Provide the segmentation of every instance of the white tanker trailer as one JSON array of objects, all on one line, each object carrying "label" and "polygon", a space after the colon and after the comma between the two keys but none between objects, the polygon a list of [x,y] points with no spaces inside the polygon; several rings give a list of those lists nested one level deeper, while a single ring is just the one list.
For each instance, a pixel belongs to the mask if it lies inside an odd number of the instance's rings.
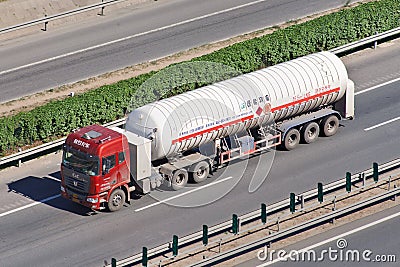
[{"label": "white tanker trailer", "polygon": [[[313,143],[319,135],[332,136],[337,132],[340,118],[352,119],[354,115],[354,84],[348,77],[345,66],[337,56],[328,52],[320,52],[220,82],[143,106],[131,112],[128,116],[125,129],[114,128],[108,129],[98,125],[88,126],[70,134],[66,141],[62,167],[62,195],[91,208],[96,209],[107,207],[111,210],[118,210],[125,200],[130,200],[130,192],[136,189],[146,193],[159,186],[165,181],[175,190],[185,187],[189,177],[196,183],[204,181],[212,169],[225,166],[227,162],[279,146],[289,150],[294,149],[300,142]],[[75,160],[96,158],[92,173],[74,166]],[[83,177],[86,186],[73,186],[78,183],[76,176]],[[90,186],[96,180],[98,186]]]}]

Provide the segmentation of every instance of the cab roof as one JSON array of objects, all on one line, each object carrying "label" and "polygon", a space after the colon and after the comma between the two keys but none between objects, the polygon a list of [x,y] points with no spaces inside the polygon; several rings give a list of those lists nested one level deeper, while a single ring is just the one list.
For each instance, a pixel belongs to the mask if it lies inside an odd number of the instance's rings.
[{"label": "cab roof", "polygon": [[72,146],[80,150],[83,150],[87,152],[95,152],[102,144],[111,143],[116,141],[120,141],[122,134],[108,128],[98,125],[92,125],[76,130],[69,135],[67,139],[67,144]]}]

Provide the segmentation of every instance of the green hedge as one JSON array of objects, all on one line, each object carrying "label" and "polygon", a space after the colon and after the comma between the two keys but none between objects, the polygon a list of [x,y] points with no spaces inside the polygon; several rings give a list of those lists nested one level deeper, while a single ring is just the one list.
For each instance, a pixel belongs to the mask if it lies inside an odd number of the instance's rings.
[{"label": "green hedge", "polygon": [[[231,72],[221,69],[216,65],[206,72],[191,71],[190,67],[184,70],[189,77],[183,79],[178,67],[174,69],[176,76],[172,72],[158,78],[156,83],[145,86],[146,90],[137,94],[131,103],[131,98],[142,84],[156,73],[144,74],[134,78],[118,82],[112,85],[101,87],[95,90],[60,101],[55,101],[27,112],[22,112],[13,116],[0,118],[0,155],[17,148],[37,142],[46,141],[68,134],[72,129],[95,123],[105,123],[123,117],[128,107],[135,108],[161,97],[166,97],[234,76],[241,72],[245,73],[292,59],[301,56],[319,51],[326,50],[367,37],[378,32],[382,32],[400,26],[400,0],[382,0],[361,5],[283,29],[278,30],[271,34],[243,42],[194,59],[191,61],[209,61],[223,64],[234,68],[238,72]],[[188,81],[192,81],[194,77],[200,78],[201,82],[184,84]],[[165,89],[173,89],[166,93]]]}]

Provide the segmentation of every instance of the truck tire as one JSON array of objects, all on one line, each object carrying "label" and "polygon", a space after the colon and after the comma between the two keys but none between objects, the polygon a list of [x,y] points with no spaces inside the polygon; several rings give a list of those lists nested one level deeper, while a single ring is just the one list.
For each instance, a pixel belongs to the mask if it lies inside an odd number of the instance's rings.
[{"label": "truck tire", "polygon": [[312,143],[316,141],[319,135],[320,129],[319,125],[315,122],[310,122],[306,124],[305,124],[301,130],[301,134],[302,140],[304,143],[308,144]]},{"label": "truck tire", "polygon": [[184,169],[180,169],[175,171],[172,177],[172,181],[171,182],[173,191],[174,190],[179,190],[185,187],[188,181],[188,172]]},{"label": "truck tire", "polygon": [[300,139],[300,134],[298,130],[294,128],[293,128],[289,130],[285,136],[284,141],[284,148],[289,151],[294,149],[298,146]]},{"label": "truck tire", "polygon": [[117,211],[122,208],[123,204],[124,206],[126,195],[125,197],[125,192],[121,189],[115,189],[111,194],[108,201],[108,209],[112,212]]},{"label": "truck tire", "polygon": [[321,124],[322,132],[323,136],[330,137],[328,136],[333,136],[338,131],[339,125],[339,119],[334,115],[330,115],[322,120]]},{"label": "truck tire", "polygon": [[198,162],[193,169],[194,170],[191,174],[191,181],[195,182],[196,183],[200,183],[206,180],[209,174],[209,172],[210,168],[208,163],[204,161],[200,161],[202,162]]}]

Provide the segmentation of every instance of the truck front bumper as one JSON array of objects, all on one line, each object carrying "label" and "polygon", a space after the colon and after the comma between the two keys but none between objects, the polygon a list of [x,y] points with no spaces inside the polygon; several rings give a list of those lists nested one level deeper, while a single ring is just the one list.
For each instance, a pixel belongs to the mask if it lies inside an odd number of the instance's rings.
[{"label": "truck front bumper", "polygon": [[99,195],[86,195],[73,192],[67,188],[62,186],[61,189],[61,196],[67,199],[84,206],[95,210],[101,210],[105,207],[101,204],[106,201],[105,200],[104,198]]}]

